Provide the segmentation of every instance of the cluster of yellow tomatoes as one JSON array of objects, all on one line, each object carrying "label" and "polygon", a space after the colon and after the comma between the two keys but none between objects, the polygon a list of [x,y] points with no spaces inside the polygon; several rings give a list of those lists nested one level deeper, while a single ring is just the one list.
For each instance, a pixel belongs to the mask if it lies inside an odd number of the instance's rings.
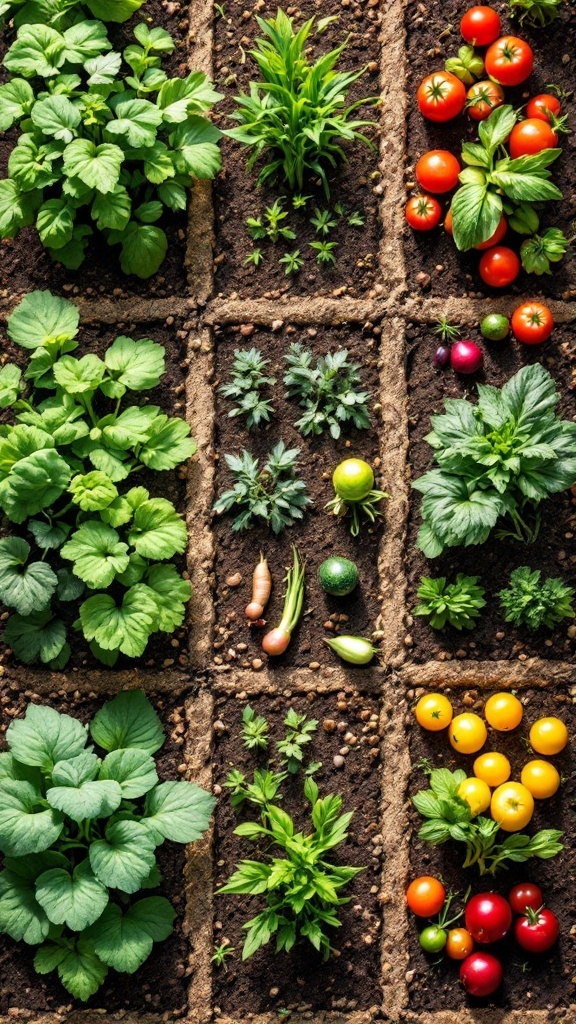
[{"label": "cluster of yellow tomatoes", "polygon": [[[490,809],[490,815],[505,832],[521,831],[530,821],[534,812],[534,800],[551,798],[557,791],[561,780],[558,770],[552,763],[541,758],[530,760],[523,766],[519,782],[510,780],[512,769],[509,759],[499,751],[484,752],[474,760],[473,775],[462,781],[457,794],[468,803],[474,816]],[[497,732],[508,732],[518,728],[523,716],[523,706],[519,699],[509,691],[491,695],[484,707],[485,722],[478,714],[467,712],[454,716],[452,704],[444,694],[432,693],[421,696],[415,708],[415,715],[420,727],[435,732],[446,729],[449,741],[454,750],[467,755],[478,753],[484,746],[488,737],[486,722]],[[568,744],[568,732],[565,724],[557,716],[539,718],[530,728],[529,741],[532,748],[538,754],[552,756],[561,752]]]}]

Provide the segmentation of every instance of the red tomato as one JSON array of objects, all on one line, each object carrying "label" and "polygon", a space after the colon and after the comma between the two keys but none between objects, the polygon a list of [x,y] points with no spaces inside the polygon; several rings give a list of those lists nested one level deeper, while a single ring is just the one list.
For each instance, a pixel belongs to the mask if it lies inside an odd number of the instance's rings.
[{"label": "red tomato", "polygon": [[432,876],[420,876],[411,882],[406,892],[406,900],[409,908],[416,916],[431,917],[439,913],[444,904],[446,896],[446,889],[439,880]]},{"label": "red tomato", "polygon": [[432,73],[424,78],[417,90],[417,101],[419,109],[425,118],[435,122],[443,122],[453,119],[461,113],[466,101],[466,90],[464,85],[454,74],[442,70]]},{"label": "red tomato", "polygon": [[460,30],[463,38],[473,46],[487,46],[498,38],[501,30],[501,19],[495,10],[487,6],[474,6],[465,13],[460,22]]},{"label": "red tomato", "polygon": [[436,227],[440,220],[442,215],[442,209],[438,201],[429,195],[418,195],[409,199],[405,208],[405,214],[407,222],[414,230],[421,231],[427,231]]},{"label": "red tomato", "polygon": [[532,119],[536,118],[551,123],[561,115],[561,104],[557,97],[551,94],[539,94],[531,99],[530,99],[526,107],[526,113],[527,117]]},{"label": "red tomato", "polygon": [[508,900],[515,914],[525,914],[527,909],[538,910],[543,906],[543,895],[541,890],[536,884],[529,882],[524,883],[519,883],[513,887],[509,894]]},{"label": "red tomato", "polygon": [[530,118],[516,124],[511,133],[508,142],[510,154],[513,159],[526,155],[536,154],[546,149],[553,148],[557,145],[558,136],[546,121],[538,118]]},{"label": "red tomato", "polygon": [[477,250],[487,250],[498,244],[506,234],[508,225],[505,215],[503,213],[501,219],[494,233],[489,239],[482,243],[477,244],[474,248]]},{"label": "red tomato", "polygon": [[470,87],[467,93],[467,109],[470,116],[473,120],[480,121],[486,119],[491,113],[496,108],[504,103],[505,97],[503,89],[497,84],[491,81],[479,81]]},{"label": "red tomato", "polygon": [[495,246],[483,253],[479,265],[479,273],[485,283],[493,287],[500,288],[505,287],[513,282],[520,271],[521,266],[520,259],[514,251],[504,246]]},{"label": "red tomato", "polygon": [[458,178],[461,168],[458,160],[453,154],[445,150],[432,150],[422,155],[417,162],[415,168],[415,175],[420,185],[428,192],[439,194],[447,192],[454,188],[458,182]]},{"label": "red tomato", "polygon": [[489,953],[475,952],[464,960],[460,969],[460,980],[468,994],[477,997],[485,997],[493,994],[502,983],[503,971],[499,960]]},{"label": "red tomato", "polygon": [[549,909],[529,910],[526,915],[521,917],[516,920],[514,932],[516,939],[522,948],[531,953],[540,954],[550,949],[558,939],[559,931],[559,924],[556,915]]},{"label": "red tomato", "polygon": [[511,318],[512,330],[517,340],[525,344],[541,344],[549,338],[554,328],[554,320],[550,309],[541,302],[532,301],[524,303],[515,309]]},{"label": "red tomato", "polygon": [[506,899],[497,893],[485,892],[473,896],[466,905],[465,912],[465,925],[475,941],[485,944],[496,942],[505,937],[512,924],[512,910]]},{"label": "red tomato", "polygon": [[526,80],[533,70],[534,56],[531,47],[523,40],[514,36],[503,36],[490,46],[485,56],[485,69],[487,74],[498,83],[504,86],[517,86]]}]

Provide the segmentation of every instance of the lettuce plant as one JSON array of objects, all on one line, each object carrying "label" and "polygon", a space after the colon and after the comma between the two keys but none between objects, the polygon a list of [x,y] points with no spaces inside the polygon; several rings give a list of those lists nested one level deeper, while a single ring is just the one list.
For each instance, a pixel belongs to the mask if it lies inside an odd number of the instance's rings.
[{"label": "lettuce plant", "polygon": [[220,169],[219,130],[203,116],[220,97],[203,73],[193,73],[183,78],[168,78],[161,68],[162,56],[174,50],[175,43],[166,31],[140,23],[134,31],[135,41],[121,53],[113,51],[104,23],[96,20],[81,20],[61,30],[46,24],[22,24],[2,63],[12,77],[0,90],[0,131],[19,125],[21,133],[8,161],[8,177],[0,181],[0,237],[13,238],[21,228],[35,224],[41,241],[52,257],[71,269],[79,268],[94,230],[102,234],[109,246],[121,245],[120,262],[123,272],[147,279],[159,269],[167,252],[167,236],[158,223],[165,208],[174,211],[186,210],[187,192],[195,178],[211,178]]},{"label": "lettuce plant", "polygon": [[13,19],[16,26],[24,24],[42,24],[64,29],[83,18],[92,17],[105,22],[125,22],[141,7],[145,0],[0,0],[0,22]]},{"label": "lettuce plant", "polygon": [[15,422],[0,427],[0,509],[22,532],[0,539],[0,591],[3,603],[14,612],[6,623],[5,640],[24,663],[39,661],[60,669],[68,661],[67,623],[72,609],[79,611],[73,625],[89,641],[93,655],[112,666],[121,652],[132,658],[143,654],[150,635],[158,631],[171,633],[182,623],[191,588],[169,560],[186,549],[187,528],[171,502],[163,497],[152,497],[144,486],[125,486],[128,479],[143,469],[160,472],[175,468],[197,449],[185,420],[164,414],[158,405],[136,404],[134,397],[158,385],[164,373],[164,348],[150,339],[115,338],[102,360],[93,352],[76,359],[79,313],[73,303],[40,290],[26,296],[7,322],[11,341],[33,351],[23,377],[18,367],[8,362],[0,372],[0,405],[13,410]]},{"label": "lettuce plant", "polygon": [[0,879],[0,932],[38,948],[33,962],[36,972],[43,975],[56,970],[66,990],[84,1002],[100,988],[110,969],[131,975],[149,958],[154,944],[170,936],[176,914],[168,899],[157,895],[131,899],[142,890],[156,890],[162,881],[154,851],[167,840],[182,843],[194,842],[207,830],[215,801],[209,793],[186,781],[159,782],[153,755],[164,743],[164,731],[156,713],[141,689],[120,693],[97,712],[88,726],[49,707],[30,703],[24,719],[13,719],[6,733],[7,751],[0,754],[0,851],[5,855]]}]

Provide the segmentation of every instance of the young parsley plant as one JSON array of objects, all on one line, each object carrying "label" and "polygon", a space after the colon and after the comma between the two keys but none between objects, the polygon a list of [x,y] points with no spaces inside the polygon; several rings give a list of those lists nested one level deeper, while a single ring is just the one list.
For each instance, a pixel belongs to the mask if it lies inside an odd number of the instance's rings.
[{"label": "young parsley plant", "polygon": [[298,399],[300,405],[305,411],[302,417],[295,424],[303,436],[320,435],[327,428],[333,438],[337,439],[341,436],[342,426],[351,423],[358,429],[368,429],[371,423],[367,405],[370,396],[368,391],[360,390],[361,381],[358,364],[350,362],[348,350],[344,349],[318,358],[314,366],[312,352],[303,348],[299,343],[293,343],[285,357],[288,368],[283,377],[289,399]]},{"label": "young parsley plant", "polygon": [[473,629],[480,615],[480,611],[486,604],[484,597],[485,590],[478,585],[479,576],[472,577],[459,573],[454,583],[448,584],[446,578],[438,578],[422,577],[417,593],[420,600],[413,610],[414,615],[428,618],[430,626],[435,629],[443,629],[447,623],[460,631],[462,628]]},{"label": "young parsley plant", "polygon": [[262,470],[257,459],[245,449],[240,457],[226,454],[225,460],[235,480],[234,486],[223,493],[214,505],[214,513],[221,514],[238,507],[239,511],[233,522],[233,531],[239,531],[253,527],[256,520],[262,520],[277,534],[303,518],[304,511],[311,503],[305,483],[296,476],[298,449],[287,449],[283,441],[279,441],[271,451]]},{"label": "young parsley plant", "polygon": [[220,387],[220,391],[225,397],[235,400],[238,404],[233,407],[228,414],[229,417],[246,416],[246,428],[258,427],[262,422],[269,422],[274,411],[271,401],[261,397],[260,390],[266,386],[272,386],[276,383],[274,378],[266,375],[264,371],[270,361],[263,358],[261,352],[254,347],[248,350],[235,350],[229,382]]},{"label": "young parsley plant", "polygon": [[508,587],[500,591],[499,596],[501,605],[505,613],[505,620],[519,626],[525,626],[533,632],[543,626],[552,629],[565,618],[575,618],[573,602],[576,591],[572,587],[565,585],[560,578],[548,578],[541,580],[541,570],[531,571],[529,567],[523,566],[512,571]]}]

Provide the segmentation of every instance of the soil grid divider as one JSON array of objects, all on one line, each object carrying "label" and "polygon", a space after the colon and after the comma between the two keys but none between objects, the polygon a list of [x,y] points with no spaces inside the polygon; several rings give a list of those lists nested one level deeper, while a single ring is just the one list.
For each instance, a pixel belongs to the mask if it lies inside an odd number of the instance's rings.
[{"label": "soil grid divider", "polygon": [[[370,784],[379,795],[371,876],[378,913],[371,921],[375,968],[370,1005],[350,1006],[347,998],[306,1007],[294,1002],[290,1022],[328,1024],[365,1024],[377,1020],[398,1024],[572,1024],[576,1018],[573,991],[575,968],[571,952],[562,1006],[547,1006],[545,977],[530,1007],[470,1008],[445,1004],[433,1009],[415,1004],[411,988],[414,975],[410,953],[416,939],[404,905],[413,834],[409,799],[411,702],[418,693],[441,688],[458,699],[474,692],[513,688],[545,703],[559,694],[573,702],[576,691],[574,643],[562,656],[474,660],[414,660],[408,597],[410,552],[405,548],[411,485],[406,333],[415,327],[426,344],[426,328],[444,315],[458,323],[475,323],[490,310],[509,313],[518,301],[512,296],[488,298],[414,290],[407,278],[404,242],[407,88],[407,39],[414,40],[414,4],[409,0],[370,0],[368,5],[343,4],[342,9],[371,10],[378,28],[370,37],[365,60],[379,60],[381,152],[371,160],[381,176],[372,191],[377,209],[377,267],[370,288],[349,292],[345,281],[335,288],[296,295],[288,293],[242,295],[242,289],[220,291],[213,273],[214,226],[220,212],[211,188],[203,183],[193,190],[189,211],[186,252],[187,287],[170,296],[155,288],[133,296],[128,288],[95,297],[69,285],[61,290],[80,306],[82,327],[104,329],[144,323],[150,338],[168,327],[177,331],[183,349],[183,409],[199,449],[186,470],[184,508],[189,529],[187,568],[194,590],[180,656],[117,671],[75,665],[60,673],[15,667],[9,658],[0,663],[0,736],[9,725],[11,705],[19,699],[96,703],[121,689],[139,686],[177,712],[185,726],[172,737],[180,750],[176,771],[208,788],[218,784],[214,774],[219,746],[232,724],[238,733],[241,708],[248,698],[274,709],[292,701],[320,707],[376,708],[378,745]],[[376,342],[379,456],[384,484],[391,495],[375,550],[379,604],[371,625],[382,645],[381,664],[362,670],[338,664],[243,667],[230,660],[214,663],[216,534],[212,514],[219,451],[215,450],[215,380],[223,330],[244,325],[274,333],[287,327],[371,337]],[[189,849],[183,869],[184,922],[180,938],[186,951],[183,982],[185,1004],[103,1009],[95,996],[86,1010],[73,1003],[57,1007],[17,1006],[1,997],[7,978],[0,958],[0,1024],[19,1018],[42,1024],[93,1024],[105,1017],[131,1024],[160,1024],[176,1018],[200,1024],[216,1018],[222,1024],[279,1024],[278,1003],[251,1007],[246,1013],[216,1002],[223,990],[211,964],[216,923],[223,912],[213,896],[220,841],[217,828]],[[187,50],[189,67],[213,74],[215,10],[210,0],[175,4],[188,13]],[[574,293],[566,301],[555,296],[550,302],[557,324],[568,326],[576,321]],[[11,289],[9,280],[0,293],[0,318],[4,321],[28,287]],[[254,12],[271,15],[275,6],[259,1],[241,24],[247,36],[255,35]],[[351,767],[335,779],[346,778],[358,816],[363,802]],[[282,984],[283,965],[278,958],[264,985]],[[323,11],[320,0],[302,5],[306,14]],[[233,1],[229,6],[241,15],[245,7]],[[231,721],[220,719],[225,708]]]}]

